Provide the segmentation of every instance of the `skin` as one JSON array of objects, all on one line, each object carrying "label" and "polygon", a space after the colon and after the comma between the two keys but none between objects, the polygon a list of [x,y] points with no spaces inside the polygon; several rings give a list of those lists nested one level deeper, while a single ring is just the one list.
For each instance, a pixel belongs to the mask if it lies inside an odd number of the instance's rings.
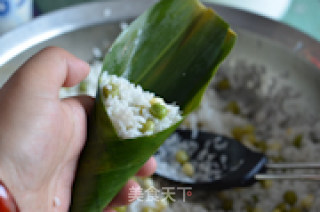
[{"label": "skin", "polygon": [[[22,66],[17,71],[3,87],[0,92],[0,178],[10,190],[22,212],[37,211],[67,212],[70,204],[72,185],[78,159],[86,139],[86,117],[93,104],[93,99],[86,96],[76,97],[60,100],[58,95],[60,87],[71,87],[83,80],[89,74],[89,65],[62,49],[54,47],[50,47],[41,51],[30,59]],[[130,180],[104,211],[112,211],[111,207],[128,204],[128,191],[131,186],[139,186],[134,181]],[[149,176],[155,171],[156,165],[155,161],[152,157],[141,169],[136,175],[141,176]],[[60,206],[54,204],[54,197],[59,197]]]}]

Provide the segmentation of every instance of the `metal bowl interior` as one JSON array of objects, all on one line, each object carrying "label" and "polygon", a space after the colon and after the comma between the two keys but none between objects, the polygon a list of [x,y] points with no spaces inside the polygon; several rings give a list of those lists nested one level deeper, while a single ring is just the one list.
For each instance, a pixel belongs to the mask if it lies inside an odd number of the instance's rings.
[{"label": "metal bowl interior", "polygon": [[[54,45],[64,48],[79,57],[87,61],[91,60],[93,47],[108,48],[121,30],[120,24],[124,22],[130,22],[156,1],[139,0],[134,3],[127,1],[88,3],[54,12],[36,19],[22,27],[8,33],[0,37],[0,85],[2,85],[19,66],[36,52],[45,47]],[[272,76],[282,76],[286,74],[285,78],[281,77],[285,83],[290,84],[302,94],[302,100],[300,106],[316,112],[320,105],[320,98],[318,98],[318,90],[320,90],[320,72],[316,66],[319,62],[315,58],[320,59],[320,44],[309,37],[289,27],[262,17],[231,8],[207,4],[214,9],[227,21],[238,34],[238,39],[234,48],[227,60],[229,62],[241,60],[247,61],[247,63],[263,65]]]}]

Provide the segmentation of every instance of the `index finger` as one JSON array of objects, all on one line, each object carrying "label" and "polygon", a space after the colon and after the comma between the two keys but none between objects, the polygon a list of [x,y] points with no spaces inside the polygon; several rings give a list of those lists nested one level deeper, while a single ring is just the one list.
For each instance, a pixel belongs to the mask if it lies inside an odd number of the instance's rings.
[{"label": "index finger", "polygon": [[50,98],[58,98],[60,88],[64,86],[68,87],[73,86],[80,82],[88,75],[90,68],[87,63],[77,58],[68,52],[58,47],[47,47],[32,57],[23,65],[16,72],[9,80],[4,87],[14,87],[20,91],[17,93],[39,95]]}]

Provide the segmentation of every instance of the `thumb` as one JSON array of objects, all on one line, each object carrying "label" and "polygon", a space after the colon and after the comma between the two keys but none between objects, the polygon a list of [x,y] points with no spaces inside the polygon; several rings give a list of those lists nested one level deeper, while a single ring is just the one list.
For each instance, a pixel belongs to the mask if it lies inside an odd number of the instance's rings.
[{"label": "thumb", "polygon": [[94,100],[92,97],[86,96],[75,96],[77,97],[73,97],[67,98],[62,100],[63,107],[65,107],[65,113],[66,111],[65,117],[70,117],[70,120],[73,120],[73,136],[72,136],[75,143],[73,143],[73,151],[71,155],[70,155],[72,159],[77,159],[82,149],[87,136],[87,115],[92,109],[94,104]]},{"label": "thumb", "polygon": [[89,96],[81,95],[83,96],[76,96],[63,99],[63,102],[69,104],[69,106],[75,107],[79,107],[84,109],[85,113],[88,114],[90,113],[93,107],[94,103],[94,98],[93,98]]}]

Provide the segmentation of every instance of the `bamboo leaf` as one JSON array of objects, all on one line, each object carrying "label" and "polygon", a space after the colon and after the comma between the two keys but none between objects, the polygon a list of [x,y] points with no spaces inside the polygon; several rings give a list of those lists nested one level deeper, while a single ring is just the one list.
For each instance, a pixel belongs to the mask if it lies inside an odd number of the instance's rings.
[{"label": "bamboo leaf", "polygon": [[[133,83],[137,84],[163,98],[168,102],[176,102],[182,110],[184,117],[191,112],[198,106],[205,91],[218,66],[228,54],[234,44],[236,36],[229,27],[213,10],[206,8],[197,0],[162,0],[144,13],[133,22],[128,29],[119,36],[104,59],[103,71],[126,78]],[[163,131],[150,136],[139,137],[134,139],[122,139],[118,137],[103,104],[101,93],[99,88],[94,110],[90,117],[88,132],[88,139],[80,158],[72,195],[71,211],[100,212],[106,206],[125,184],[130,177],[134,175],[145,162],[174,131],[180,123],[178,123]]]}]

